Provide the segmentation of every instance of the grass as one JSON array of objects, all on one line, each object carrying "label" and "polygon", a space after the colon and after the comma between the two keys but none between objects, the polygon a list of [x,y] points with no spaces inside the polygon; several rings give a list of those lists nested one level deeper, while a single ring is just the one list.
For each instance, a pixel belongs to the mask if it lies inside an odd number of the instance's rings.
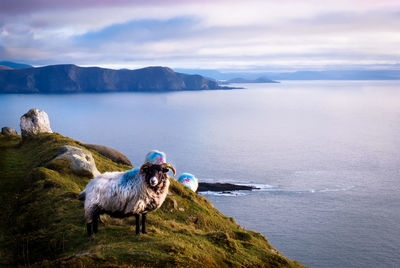
[{"label": "grass", "polygon": [[[13,266],[30,265],[44,267],[64,266],[69,267],[130,267],[134,266],[145,267],[163,266],[204,267],[302,267],[299,263],[286,258],[270,245],[265,237],[258,233],[244,229],[235,223],[234,219],[224,216],[205,198],[193,192],[171,178],[170,194],[160,209],[148,215],[148,234],[135,236],[134,218],[116,219],[106,216],[102,216],[103,225],[99,226],[99,233],[91,238],[86,237],[83,203],[76,199],[79,193],[89,181],[89,177],[75,175],[71,170],[68,162],[64,160],[52,161],[61,145],[70,145],[83,148],[82,143],[56,133],[51,134],[41,134],[23,141],[20,136],[0,136],[0,208],[2,212],[0,216],[0,266]],[[130,167],[115,163],[90,149],[100,172],[125,170]]]}]

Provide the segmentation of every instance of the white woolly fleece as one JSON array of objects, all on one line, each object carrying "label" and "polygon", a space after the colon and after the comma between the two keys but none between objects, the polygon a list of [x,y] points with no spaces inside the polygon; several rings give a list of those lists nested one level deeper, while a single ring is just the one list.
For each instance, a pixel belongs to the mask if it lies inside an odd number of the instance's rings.
[{"label": "white woolly fleece", "polygon": [[144,176],[140,174],[138,169],[134,169],[126,172],[107,172],[96,177],[89,182],[84,191],[86,196],[84,205],[85,209],[85,217],[87,222],[90,223],[95,212],[98,208],[110,212],[121,212],[125,214],[132,213],[139,213],[150,212],[146,210],[147,205],[152,201],[156,205],[154,210],[159,208],[165,200],[170,182],[167,179],[164,189],[165,189],[161,194],[157,194],[152,190],[147,187]]}]

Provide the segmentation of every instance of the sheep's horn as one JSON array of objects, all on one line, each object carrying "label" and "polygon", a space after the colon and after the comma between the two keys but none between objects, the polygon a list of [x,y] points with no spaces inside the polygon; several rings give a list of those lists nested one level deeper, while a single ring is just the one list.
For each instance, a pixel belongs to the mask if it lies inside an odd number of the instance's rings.
[{"label": "sheep's horn", "polygon": [[164,165],[169,168],[172,169],[174,177],[176,175],[176,171],[174,167],[170,164],[169,163],[165,163]]}]

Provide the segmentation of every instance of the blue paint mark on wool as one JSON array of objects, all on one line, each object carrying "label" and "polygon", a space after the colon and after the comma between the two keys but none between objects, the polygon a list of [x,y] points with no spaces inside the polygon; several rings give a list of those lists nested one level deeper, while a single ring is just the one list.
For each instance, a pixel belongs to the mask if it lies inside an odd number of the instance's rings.
[{"label": "blue paint mark on wool", "polygon": [[120,184],[125,186],[126,185],[134,179],[136,178],[136,176],[139,172],[139,168],[135,168],[135,169],[130,170],[125,173],[122,177],[120,181]]},{"label": "blue paint mark on wool", "polygon": [[187,178],[188,179],[194,181],[196,181],[195,177],[193,177],[195,176],[189,173],[184,173],[179,177],[178,181],[182,181]]},{"label": "blue paint mark on wool", "polygon": [[159,164],[166,163],[166,157],[165,153],[155,150],[150,152],[149,152],[146,157],[145,162],[149,162],[155,164]]}]

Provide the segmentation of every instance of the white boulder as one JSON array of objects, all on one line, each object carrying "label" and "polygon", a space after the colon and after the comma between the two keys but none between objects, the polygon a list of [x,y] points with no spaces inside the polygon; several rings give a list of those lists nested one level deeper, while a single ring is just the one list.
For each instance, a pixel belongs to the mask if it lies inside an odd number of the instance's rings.
[{"label": "white boulder", "polygon": [[49,118],[46,112],[33,108],[21,117],[20,126],[21,130],[21,134],[23,138],[42,133],[52,133],[50,126]]}]

